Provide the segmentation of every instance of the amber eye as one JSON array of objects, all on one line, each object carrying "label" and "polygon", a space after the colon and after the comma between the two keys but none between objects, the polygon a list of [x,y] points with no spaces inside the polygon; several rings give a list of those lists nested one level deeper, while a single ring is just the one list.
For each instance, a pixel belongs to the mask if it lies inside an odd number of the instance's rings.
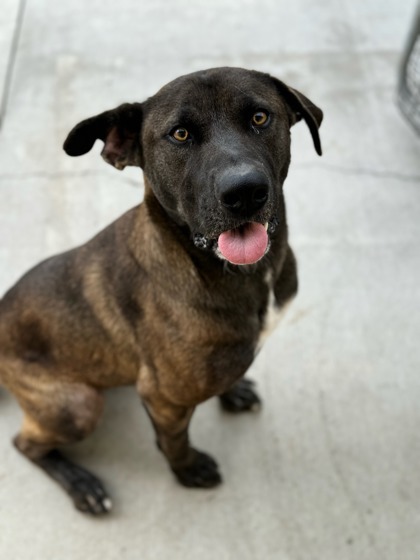
[{"label": "amber eye", "polygon": [[252,120],[253,125],[259,127],[264,126],[268,121],[269,116],[266,112],[262,111],[258,111],[253,115]]},{"label": "amber eye", "polygon": [[173,138],[178,141],[182,143],[187,141],[190,137],[190,135],[188,131],[184,128],[180,127],[180,128],[175,129],[172,133]]}]

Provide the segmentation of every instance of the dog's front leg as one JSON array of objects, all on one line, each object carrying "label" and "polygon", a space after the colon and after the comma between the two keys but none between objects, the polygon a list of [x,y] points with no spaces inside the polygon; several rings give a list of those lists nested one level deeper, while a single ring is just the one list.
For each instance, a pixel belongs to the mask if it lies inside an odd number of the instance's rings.
[{"label": "dog's front leg", "polygon": [[190,421],[194,411],[194,407],[186,407],[175,404],[159,394],[155,388],[151,389],[150,384],[147,384],[147,389],[139,382],[138,387],[140,395],[155,429],[158,447],[165,456],[172,470],[181,484],[188,487],[209,488],[216,486],[222,481],[217,464],[209,455],[193,448],[189,442],[188,430]]}]

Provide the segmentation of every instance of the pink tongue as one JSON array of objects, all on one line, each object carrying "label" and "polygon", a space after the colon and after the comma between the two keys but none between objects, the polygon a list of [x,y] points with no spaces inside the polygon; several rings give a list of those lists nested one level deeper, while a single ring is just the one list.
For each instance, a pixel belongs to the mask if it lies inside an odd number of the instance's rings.
[{"label": "pink tongue", "polygon": [[262,224],[251,222],[239,228],[223,232],[218,239],[218,247],[223,256],[229,261],[234,264],[240,265],[251,264],[256,262],[263,257],[266,251],[268,243],[268,236],[265,228]]}]

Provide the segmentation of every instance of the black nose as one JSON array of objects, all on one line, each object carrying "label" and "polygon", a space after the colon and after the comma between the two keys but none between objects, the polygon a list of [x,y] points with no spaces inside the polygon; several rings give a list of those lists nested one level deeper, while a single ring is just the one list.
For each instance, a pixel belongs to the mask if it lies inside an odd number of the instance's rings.
[{"label": "black nose", "polygon": [[231,214],[249,216],[262,208],[267,201],[269,188],[267,179],[261,172],[252,170],[244,174],[237,174],[233,173],[225,174],[219,184],[220,202]]}]

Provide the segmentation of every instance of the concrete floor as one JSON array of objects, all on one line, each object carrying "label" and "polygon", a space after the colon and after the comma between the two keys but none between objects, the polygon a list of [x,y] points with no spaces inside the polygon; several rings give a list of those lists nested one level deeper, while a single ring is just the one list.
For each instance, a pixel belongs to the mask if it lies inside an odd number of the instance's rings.
[{"label": "concrete floor", "polygon": [[[394,102],[397,66],[415,7],[415,0],[327,0],[315,3],[311,0],[166,1],[28,0],[17,57],[6,121],[0,133],[0,293],[4,292],[21,274],[40,259],[81,243],[139,201],[142,195],[140,172],[131,168],[119,174],[93,153],[77,160],[66,157],[60,146],[67,132],[79,120],[125,101],[143,100],[170,79],[196,69],[222,65],[242,66],[271,72],[309,95],[326,113],[321,132],[325,157],[317,158],[305,125],[293,130],[293,162],[286,188],[291,237],[300,265],[301,292],[251,369],[266,404],[261,414],[233,418],[221,412],[213,400],[198,409],[192,428],[192,440],[218,458],[226,483],[215,491],[187,491],[176,484],[155,447],[151,428],[133,390],[121,389],[109,394],[104,422],[90,439],[72,449],[71,455],[102,477],[114,498],[114,511],[108,518],[90,519],[73,510],[65,494],[14,451],[9,442],[18,429],[21,413],[10,395],[0,392],[0,557],[15,560],[71,559],[108,560],[120,559],[321,560],[418,560],[420,556],[420,354],[418,335],[420,328],[420,141],[399,114]],[[4,72],[18,0],[2,0],[0,19],[0,78]]]}]

